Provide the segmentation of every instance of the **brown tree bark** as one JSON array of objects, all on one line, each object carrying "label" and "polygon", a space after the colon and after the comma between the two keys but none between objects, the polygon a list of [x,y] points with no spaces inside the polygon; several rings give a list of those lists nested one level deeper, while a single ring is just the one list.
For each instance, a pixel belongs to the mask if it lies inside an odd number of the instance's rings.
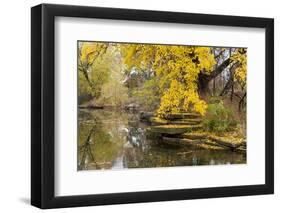
[{"label": "brown tree bark", "polygon": [[199,74],[198,83],[199,94],[204,95],[208,93],[210,91],[208,86],[209,82],[220,74],[224,69],[228,67],[228,65],[232,62],[230,58],[227,59],[215,69],[209,75],[202,73]]},{"label": "brown tree bark", "polygon": [[247,93],[245,92],[240,101],[239,102],[239,112],[240,112],[245,102]]}]

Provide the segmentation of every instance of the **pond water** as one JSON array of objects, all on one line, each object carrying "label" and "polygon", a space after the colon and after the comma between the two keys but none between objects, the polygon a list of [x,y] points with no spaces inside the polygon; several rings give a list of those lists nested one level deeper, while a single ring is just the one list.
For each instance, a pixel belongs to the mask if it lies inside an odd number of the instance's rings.
[{"label": "pond water", "polygon": [[230,164],[239,164],[247,162],[244,154],[228,151],[200,150],[185,148],[167,146],[156,140],[147,139],[146,134],[146,129],[149,125],[139,121],[138,113],[130,113],[118,110],[84,110],[79,110],[79,128],[78,132],[79,136],[78,147],[78,170],[112,169],[117,170],[131,168],[144,168],[159,167],[182,166],[207,165]]}]

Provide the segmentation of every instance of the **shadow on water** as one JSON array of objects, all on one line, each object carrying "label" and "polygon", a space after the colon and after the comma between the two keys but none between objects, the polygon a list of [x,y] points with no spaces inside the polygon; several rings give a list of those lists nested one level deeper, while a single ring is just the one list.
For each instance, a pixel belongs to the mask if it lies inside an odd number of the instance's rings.
[{"label": "shadow on water", "polygon": [[179,148],[167,146],[157,143],[160,141],[147,139],[146,132],[147,124],[140,122],[137,114],[130,113],[122,111],[96,110],[79,110],[79,130],[78,153],[78,170],[114,169],[141,168],[180,166],[209,165],[228,164],[240,164],[246,162],[245,155],[229,151],[220,151],[198,150],[187,148]]}]

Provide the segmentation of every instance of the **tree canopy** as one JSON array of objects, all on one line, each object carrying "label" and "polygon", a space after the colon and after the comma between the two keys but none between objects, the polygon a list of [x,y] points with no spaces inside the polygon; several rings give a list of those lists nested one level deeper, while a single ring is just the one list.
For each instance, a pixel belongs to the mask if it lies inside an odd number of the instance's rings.
[{"label": "tree canopy", "polygon": [[234,84],[241,87],[241,91],[246,87],[247,59],[246,48],[225,48],[177,45],[144,44],[122,43],[90,42],[80,42],[78,46],[79,52],[78,57],[79,79],[79,89],[83,93],[89,93],[93,98],[97,100],[103,92],[109,93],[111,87],[119,91],[119,96],[127,90],[123,88],[125,82],[121,79],[131,78],[133,70],[137,70],[139,76],[141,76],[141,85],[138,85],[138,91],[134,93],[146,98],[148,105],[155,105],[154,101],[158,100],[156,111],[160,117],[168,113],[175,113],[183,111],[193,111],[205,115],[207,104],[204,98],[204,94],[209,87],[209,83],[214,80],[224,72],[227,71],[223,78],[227,79],[229,84],[224,90],[227,92]]}]

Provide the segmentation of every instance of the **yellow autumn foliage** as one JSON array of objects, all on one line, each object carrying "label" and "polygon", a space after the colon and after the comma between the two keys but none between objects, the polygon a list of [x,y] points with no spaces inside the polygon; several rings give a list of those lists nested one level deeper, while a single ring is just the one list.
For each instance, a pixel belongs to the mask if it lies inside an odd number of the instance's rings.
[{"label": "yellow autumn foliage", "polygon": [[[137,44],[129,44],[119,43],[111,44],[103,42],[84,42],[80,49],[80,61],[88,66],[91,66],[98,61],[106,51],[112,58],[116,57],[112,53],[108,53],[108,48],[119,53],[116,55],[122,60],[123,66],[128,71],[134,68],[145,71],[152,70],[158,86],[160,97],[160,103],[157,112],[160,117],[168,113],[176,113],[182,111],[193,111],[204,115],[206,111],[207,105],[205,101],[198,95],[198,82],[199,74],[209,75],[214,70],[214,66],[217,64],[212,47],[189,46],[177,45]],[[247,61],[246,48],[237,48],[231,56],[231,63],[239,63],[234,74],[235,79],[243,86],[246,85]]]},{"label": "yellow autumn foliage", "polygon": [[86,63],[90,65],[92,65],[97,58],[105,52],[108,46],[108,44],[107,43],[89,42],[84,42],[82,43],[80,59],[81,61]]},{"label": "yellow autumn foliage", "polygon": [[163,93],[158,111],[157,112],[160,117],[167,113],[173,113],[181,111],[194,111],[204,115],[207,105],[204,101],[200,99],[198,92],[197,83],[199,73],[204,71],[204,74],[210,74],[216,62],[210,47],[181,46],[173,45],[155,45],[133,44],[122,44],[120,47],[126,65],[129,70],[133,67],[146,70],[150,69],[154,69],[159,85],[160,93]]},{"label": "yellow autumn foliage", "polygon": [[236,63],[239,63],[238,66],[235,71],[234,76],[237,81],[243,86],[247,85],[246,84],[247,68],[247,58],[246,49],[244,48],[238,48],[231,57],[232,61]]}]

